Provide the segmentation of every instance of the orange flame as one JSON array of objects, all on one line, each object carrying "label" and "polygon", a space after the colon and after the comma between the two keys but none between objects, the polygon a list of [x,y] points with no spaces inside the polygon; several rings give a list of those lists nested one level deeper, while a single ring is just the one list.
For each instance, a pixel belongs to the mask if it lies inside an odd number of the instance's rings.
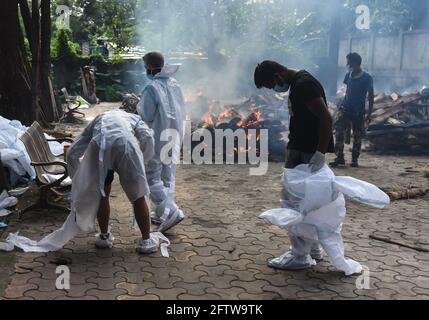
[{"label": "orange flame", "polygon": [[212,114],[213,116],[213,105],[209,105],[209,110],[203,115],[202,119],[203,123],[207,124],[211,126],[215,125],[214,124]]}]

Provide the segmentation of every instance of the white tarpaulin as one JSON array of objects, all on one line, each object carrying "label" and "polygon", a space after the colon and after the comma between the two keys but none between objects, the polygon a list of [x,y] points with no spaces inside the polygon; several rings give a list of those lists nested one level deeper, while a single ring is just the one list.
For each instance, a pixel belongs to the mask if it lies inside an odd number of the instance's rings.
[{"label": "white tarpaulin", "polygon": [[[360,264],[344,257],[344,246],[341,234],[343,221],[346,215],[345,196],[356,201],[379,208],[383,207],[390,203],[388,195],[372,184],[349,177],[336,177],[327,165],[313,175],[308,165],[301,165],[294,169],[285,169],[283,176],[284,195],[289,193],[289,197],[283,196],[281,209],[274,209],[264,213],[259,217],[272,224],[279,226],[289,231],[291,236],[303,239],[307,239],[309,243],[319,242],[327,253],[335,267],[349,275],[361,272],[362,268]],[[303,245],[304,251],[310,250],[311,245]],[[309,252],[303,254],[308,256]]]}]

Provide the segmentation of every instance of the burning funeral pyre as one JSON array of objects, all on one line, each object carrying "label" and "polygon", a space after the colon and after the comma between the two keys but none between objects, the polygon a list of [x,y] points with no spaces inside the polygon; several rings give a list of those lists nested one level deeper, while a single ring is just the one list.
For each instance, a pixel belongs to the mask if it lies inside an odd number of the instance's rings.
[{"label": "burning funeral pyre", "polygon": [[[268,149],[270,161],[284,161],[287,144],[288,118],[287,99],[287,95],[271,94],[255,94],[243,102],[221,106],[220,102],[211,100],[205,97],[201,90],[194,95],[186,95],[187,104],[193,115],[188,117],[192,119],[193,125],[192,130],[194,136],[203,137],[201,131],[206,130],[211,131],[214,152],[215,133],[216,130],[231,131],[235,133],[239,130],[244,131],[247,142],[245,146],[238,144],[237,137],[234,146],[234,159],[251,151],[255,152],[252,148],[256,147],[256,154],[259,154],[260,148],[261,130],[267,130],[268,136]],[[205,141],[193,141],[193,147]],[[227,150],[223,149],[223,154],[227,155]],[[212,156],[215,157],[213,152]]]},{"label": "burning funeral pyre", "polygon": [[419,92],[407,94],[402,96],[396,93],[389,95],[381,94],[376,97],[375,102],[374,111],[371,124],[368,129],[367,137],[371,144],[371,150],[379,152],[429,153],[429,88],[424,88]]}]

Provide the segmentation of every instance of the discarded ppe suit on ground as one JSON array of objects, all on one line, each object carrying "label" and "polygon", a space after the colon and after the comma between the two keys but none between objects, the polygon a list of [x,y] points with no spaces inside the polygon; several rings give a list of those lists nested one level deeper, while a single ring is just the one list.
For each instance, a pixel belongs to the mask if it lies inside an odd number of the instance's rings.
[{"label": "discarded ppe suit on ground", "polygon": [[[154,132],[155,146],[155,154],[151,161],[146,165],[146,171],[151,194],[151,200],[158,208],[154,211],[159,219],[164,220],[171,214],[183,216],[183,214],[175,202],[175,186],[176,166],[179,162],[180,158],[180,150],[182,143],[184,134],[185,104],[181,89],[177,81],[172,77],[178,70],[180,66],[174,65],[166,65],[159,74],[155,75],[152,81],[149,82],[143,91],[141,100],[137,107],[138,113]],[[171,152],[163,154],[162,149],[171,145]]]},{"label": "discarded ppe suit on ground", "polygon": [[132,115],[116,109],[98,116],[84,131],[82,135],[77,139],[68,152],[68,164],[70,176],[73,180],[71,197],[71,213],[62,227],[38,242],[22,237],[17,234],[10,234],[7,241],[27,252],[47,252],[59,250],[80,232],[94,232],[96,228],[95,223],[101,198],[105,196],[105,179],[110,168],[119,174],[121,185],[130,201],[133,202],[149,194],[144,165],[144,159],[150,159],[153,155],[153,133],[138,115]]},{"label": "discarded ppe suit on ground", "polygon": [[265,212],[260,216],[263,220],[288,230],[291,241],[291,251],[276,259],[270,261],[269,265],[276,268],[291,270],[306,268],[316,264],[314,253],[320,244],[329,256],[333,265],[347,275],[351,275],[362,271],[362,267],[359,263],[344,256],[344,246],[341,232],[344,219],[346,215],[346,205],[344,195],[353,200],[381,209],[391,202],[388,195],[372,184],[349,177],[336,177],[327,165],[313,175],[308,165],[301,165],[294,169],[285,169],[283,176],[284,194],[289,193],[292,197],[283,196],[282,209],[276,209]]}]

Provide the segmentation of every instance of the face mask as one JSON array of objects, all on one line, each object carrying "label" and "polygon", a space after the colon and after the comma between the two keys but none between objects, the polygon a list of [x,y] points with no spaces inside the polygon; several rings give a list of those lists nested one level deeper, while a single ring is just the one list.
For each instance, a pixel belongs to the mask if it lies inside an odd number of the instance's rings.
[{"label": "face mask", "polygon": [[280,93],[284,93],[289,91],[290,87],[290,85],[286,84],[285,84],[282,86],[276,85],[273,89],[275,92]]}]

